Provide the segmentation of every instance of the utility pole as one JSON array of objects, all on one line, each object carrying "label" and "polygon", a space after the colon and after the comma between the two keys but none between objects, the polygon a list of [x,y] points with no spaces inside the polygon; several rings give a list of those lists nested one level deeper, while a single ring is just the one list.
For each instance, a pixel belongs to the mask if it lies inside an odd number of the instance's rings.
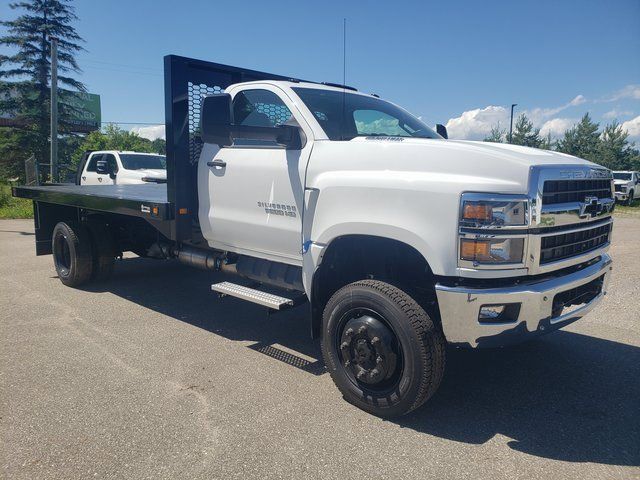
[{"label": "utility pole", "polygon": [[57,79],[57,39],[51,37],[51,87],[50,102],[51,106],[50,123],[51,123],[50,130],[51,143],[50,158],[50,170],[51,182],[54,183],[58,181],[58,164],[57,160],[58,148],[58,112]]},{"label": "utility pole", "polygon": [[512,142],[513,121],[514,109],[517,105],[518,104],[516,104],[512,104],[511,107],[510,125],[509,136],[509,144],[513,143]]}]

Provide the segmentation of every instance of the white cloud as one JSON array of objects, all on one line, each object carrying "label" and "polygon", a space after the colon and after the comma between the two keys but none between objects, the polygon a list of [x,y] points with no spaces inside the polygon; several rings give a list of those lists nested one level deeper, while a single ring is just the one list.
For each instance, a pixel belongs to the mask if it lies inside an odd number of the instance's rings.
[{"label": "white cloud", "polygon": [[160,138],[165,139],[165,125],[149,125],[151,126],[135,127],[131,128],[131,132],[137,133],[141,137],[146,138],[150,140],[154,140]]},{"label": "white cloud", "polygon": [[622,129],[628,131],[631,140],[636,141],[640,141],[640,115],[632,119],[622,123]]},{"label": "white cloud", "polygon": [[628,85],[623,88],[609,96],[604,98],[604,102],[605,101],[611,102],[616,101],[623,99],[629,99],[640,100],[640,85]]},{"label": "white cloud", "polygon": [[614,109],[604,113],[602,117],[605,119],[617,119],[621,117],[628,116],[632,115],[634,113],[631,111],[620,111],[616,109]]},{"label": "white cloud", "polygon": [[573,127],[578,121],[577,119],[565,118],[554,118],[547,121],[540,127],[540,134],[545,137],[551,133],[551,137],[556,138],[564,134],[565,131]]},{"label": "white cloud", "polygon": [[494,126],[498,125],[502,128],[506,125],[508,125],[510,114],[506,108],[499,106],[488,106],[482,109],[477,109],[463,112],[461,116],[456,118],[452,118],[447,122],[446,127],[450,138],[459,139],[481,140],[486,137]]},{"label": "white cloud", "polygon": [[[510,112],[507,108],[499,106],[488,106],[484,108],[480,108],[463,112],[459,117],[449,119],[446,125],[450,138],[458,139],[481,140],[487,136],[493,127],[509,128]],[[555,118],[556,115],[566,109],[584,104],[588,100],[582,95],[578,95],[570,101],[560,106],[552,108],[535,108],[530,110],[516,111],[515,116],[524,113],[532,122],[536,128],[541,128],[541,134],[546,135],[550,132],[553,138],[559,135],[576,123],[576,119],[564,118]]]}]

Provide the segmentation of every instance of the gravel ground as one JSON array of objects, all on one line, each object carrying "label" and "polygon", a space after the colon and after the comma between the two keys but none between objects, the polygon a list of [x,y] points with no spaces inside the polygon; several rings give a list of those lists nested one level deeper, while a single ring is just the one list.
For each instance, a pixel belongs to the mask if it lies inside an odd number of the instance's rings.
[{"label": "gravel ground", "polygon": [[563,330],[519,347],[488,351],[449,351],[446,379],[437,395],[424,408],[398,421],[383,421],[346,404],[323,369],[318,343],[309,340],[307,312],[303,307],[269,317],[264,309],[232,298],[219,299],[210,292],[210,284],[221,277],[175,264],[127,257],[119,263],[112,281],[80,291],[64,287],[56,277],[50,256],[35,257],[32,221],[0,220],[0,462],[3,478],[26,479],[124,478],[128,479],[337,478],[488,478],[493,479],[640,478],[640,217],[617,218],[612,253],[616,262],[608,296],[589,316]]}]

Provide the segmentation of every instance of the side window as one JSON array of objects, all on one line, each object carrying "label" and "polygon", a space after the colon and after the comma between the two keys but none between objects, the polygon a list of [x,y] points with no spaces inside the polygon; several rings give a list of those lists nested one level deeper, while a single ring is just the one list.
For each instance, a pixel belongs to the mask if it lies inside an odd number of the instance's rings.
[{"label": "side window", "polygon": [[97,161],[101,159],[104,156],[101,154],[95,154],[90,157],[86,170],[88,172],[96,172],[96,169]]},{"label": "side window", "polygon": [[257,89],[255,90],[247,90],[240,92],[234,97],[233,106],[234,123],[240,125],[264,127],[272,127],[286,123],[292,116],[291,112],[280,98],[273,92],[266,90]]},{"label": "side window", "polygon": [[118,171],[118,167],[116,159],[114,155],[112,154],[105,154],[103,159],[106,160],[108,165],[113,173],[115,173]]}]

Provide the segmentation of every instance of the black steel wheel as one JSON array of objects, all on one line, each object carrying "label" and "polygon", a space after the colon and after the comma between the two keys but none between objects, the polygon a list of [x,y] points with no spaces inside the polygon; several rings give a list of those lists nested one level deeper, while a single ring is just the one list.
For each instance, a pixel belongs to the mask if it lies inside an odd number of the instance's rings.
[{"label": "black steel wheel", "polygon": [[52,238],[52,250],[54,263],[58,276],[63,284],[72,287],[77,287],[87,282],[91,279],[93,264],[91,242],[91,238],[88,231],[84,226],[75,224],[70,222],[59,222],[54,228]]},{"label": "black steel wheel", "polygon": [[373,414],[386,417],[403,415],[419,407],[436,392],[443,376],[445,361],[445,344],[443,336],[423,309],[407,294],[398,288],[384,282],[372,280],[364,280],[347,285],[334,294],[327,304],[323,316],[322,353],[332,378],[347,401]]}]

